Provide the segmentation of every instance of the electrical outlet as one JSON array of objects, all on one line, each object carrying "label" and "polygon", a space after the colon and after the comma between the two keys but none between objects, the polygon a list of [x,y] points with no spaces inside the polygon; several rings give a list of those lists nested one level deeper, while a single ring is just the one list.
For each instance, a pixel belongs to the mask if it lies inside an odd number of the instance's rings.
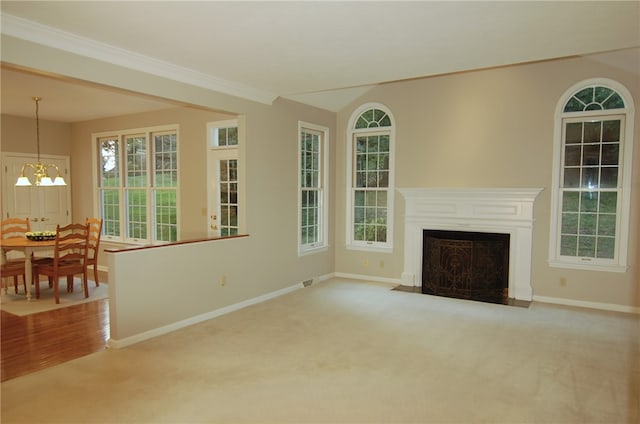
[{"label": "electrical outlet", "polygon": [[225,286],[226,284],[226,277],[224,274],[222,277],[221,275],[219,282],[221,286]]},{"label": "electrical outlet", "polygon": [[368,267],[369,264],[368,259],[364,259],[363,261],[363,265],[365,268]]},{"label": "electrical outlet", "polygon": [[379,264],[380,266],[380,268],[384,268],[385,265],[384,260],[380,260]]},{"label": "electrical outlet", "polygon": [[561,277],[560,280],[560,286],[565,287],[567,286],[567,278],[565,277]]}]

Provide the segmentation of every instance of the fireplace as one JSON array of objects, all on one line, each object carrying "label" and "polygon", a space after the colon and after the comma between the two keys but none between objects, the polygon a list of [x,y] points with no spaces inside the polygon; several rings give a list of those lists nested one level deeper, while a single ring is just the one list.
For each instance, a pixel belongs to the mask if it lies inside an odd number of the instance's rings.
[{"label": "fireplace", "polygon": [[423,242],[422,293],[427,294],[496,303],[508,303],[508,284],[509,234],[432,230],[423,230]]},{"label": "fireplace", "polygon": [[533,208],[535,197],[543,190],[539,188],[448,189],[440,188],[407,188],[398,190],[405,198],[404,266],[401,283],[418,288],[422,286],[423,265],[423,234],[425,230],[474,233],[488,233],[509,235],[508,258],[504,267],[508,269],[507,293],[509,297],[518,300],[531,301],[533,297],[531,282],[532,247],[533,229]]}]

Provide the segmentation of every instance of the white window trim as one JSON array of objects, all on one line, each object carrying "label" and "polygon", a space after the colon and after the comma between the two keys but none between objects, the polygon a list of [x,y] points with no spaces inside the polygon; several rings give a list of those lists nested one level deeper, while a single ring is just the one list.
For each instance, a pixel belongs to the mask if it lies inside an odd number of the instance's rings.
[{"label": "white window trim", "polygon": [[[569,88],[560,98],[557,104],[554,119],[554,133],[552,181],[551,217],[549,248],[549,265],[553,267],[595,271],[626,272],[628,268],[627,262],[628,252],[628,240],[630,217],[632,172],[634,116],[634,103],[630,93],[624,86],[613,80],[602,78],[595,78],[582,81]],[[616,239],[616,252],[614,260],[560,256],[559,242],[561,204],[559,200],[561,171],[563,118],[615,115],[626,115],[625,119],[624,136],[622,148],[622,162],[620,166],[622,186],[620,191],[617,234]],[[625,109],[600,110],[585,112],[563,112],[565,104],[573,95],[581,89],[595,85],[607,87],[617,92],[623,99],[625,103]]]},{"label": "white window trim", "polygon": [[[299,121],[297,135],[298,139],[297,162],[298,187],[297,220],[297,232],[298,256],[302,256],[327,251],[329,247],[328,239],[329,233],[329,148],[329,128],[303,121]],[[300,158],[301,144],[300,135],[303,129],[310,129],[322,133],[321,150],[322,194],[320,198],[321,204],[320,206],[322,215],[320,225],[320,232],[321,238],[320,242],[309,245],[303,245],[301,238],[301,216],[302,194],[301,167]]]},{"label": "white window trim", "polygon": [[[91,137],[92,141],[92,149],[93,177],[92,181],[93,195],[93,204],[94,216],[101,217],[100,200],[98,193],[99,165],[100,161],[98,149],[98,139],[103,137],[116,136],[123,141],[123,136],[135,134],[144,134],[148,136],[154,133],[171,131],[175,132],[179,143],[180,137],[179,124],[166,125],[92,133]],[[158,241],[153,239],[154,234],[151,221],[147,221],[147,234],[152,237],[143,240],[134,239],[126,237],[125,220],[121,219],[120,224],[120,237],[105,235],[100,236],[104,242],[135,245],[145,245],[149,244],[160,245],[170,243],[165,241]],[[178,186],[176,190],[176,211],[177,229],[176,236],[177,240],[181,240],[180,229],[180,165],[180,149],[178,144],[177,158],[178,168]],[[120,214],[123,218],[126,212],[124,200],[120,202]],[[147,204],[148,211],[151,211],[153,206],[153,199],[148,195]],[[120,185],[121,199],[124,199],[124,187]],[[148,138],[148,143],[151,144],[152,140]],[[150,186],[145,187],[149,190]]]},{"label": "white window trim", "polygon": [[[347,126],[346,161],[346,246],[347,250],[355,250],[390,253],[393,251],[394,229],[394,204],[395,182],[395,136],[396,132],[395,119],[389,108],[381,103],[372,102],[361,105],[352,113]],[[389,183],[387,197],[387,241],[384,243],[355,241],[353,238],[353,210],[354,206],[353,191],[353,165],[354,135],[363,133],[378,132],[389,132],[390,137],[389,150]],[[384,111],[390,118],[392,125],[389,127],[356,129],[354,128],[358,118],[368,109],[378,109]]]}]

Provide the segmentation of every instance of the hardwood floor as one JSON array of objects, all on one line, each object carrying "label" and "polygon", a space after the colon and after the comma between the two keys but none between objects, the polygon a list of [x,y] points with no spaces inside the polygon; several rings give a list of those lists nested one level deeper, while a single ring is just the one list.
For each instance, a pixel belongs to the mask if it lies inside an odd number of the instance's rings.
[{"label": "hardwood floor", "polygon": [[108,299],[104,299],[59,309],[25,316],[16,316],[0,310],[0,353],[1,381],[5,381],[105,349],[109,334],[109,318]]}]

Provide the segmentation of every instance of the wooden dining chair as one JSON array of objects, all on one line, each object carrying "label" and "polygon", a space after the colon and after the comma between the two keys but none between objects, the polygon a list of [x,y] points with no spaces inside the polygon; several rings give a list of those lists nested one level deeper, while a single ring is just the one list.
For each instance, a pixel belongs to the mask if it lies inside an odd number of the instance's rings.
[{"label": "wooden dining chair", "polygon": [[86,218],[85,223],[89,225],[88,248],[86,265],[87,267],[92,266],[93,268],[94,279],[96,287],[99,286],[98,267],[99,244],[100,243],[103,220],[99,218]]},{"label": "wooden dining chair", "polygon": [[[28,218],[8,218],[0,221],[0,236],[2,240],[5,240],[13,238],[24,238],[26,237],[25,233],[30,231],[30,222]],[[18,293],[18,277],[22,276],[25,292],[27,291],[27,284],[25,274],[25,263],[24,258],[7,258],[6,263],[1,265],[1,275],[3,279],[3,288],[6,288],[6,282],[5,277],[13,277],[15,292]]]},{"label": "wooden dining chair", "polygon": [[[41,274],[49,277],[49,281],[53,282],[54,295],[56,303],[60,303],[59,296],[59,278],[63,276],[67,277],[67,291],[72,291],[74,275],[82,274],[83,285],[85,298],[89,297],[86,260],[87,259],[89,228],[89,224],[70,224],[62,227],[59,224],[56,229],[56,236],[54,248],[54,255],[49,261],[37,261],[34,267],[34,274],[37,280]],[[36,285],[36,298],[39,298],[39,285]]]}]

